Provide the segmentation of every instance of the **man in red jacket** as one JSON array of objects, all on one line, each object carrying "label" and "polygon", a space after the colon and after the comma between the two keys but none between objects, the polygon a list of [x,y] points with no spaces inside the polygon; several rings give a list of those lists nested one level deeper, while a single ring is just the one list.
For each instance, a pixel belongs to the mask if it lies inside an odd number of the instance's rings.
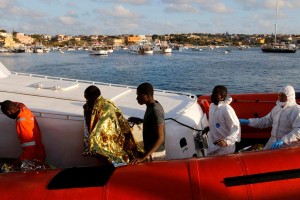
[{"label": "man in red jacket", "polygon": [[45,161],[45,155],[46,157],[45,151],[43,143],[42,145],[41,132],[39,126],[33,114],[24,104],[7,100],[1,103],[1,109],[3,113],[10,118],[16,120],[16,129],[23,151],[19,159],[20,161],[29,160],[37,160],[43,162]]}]

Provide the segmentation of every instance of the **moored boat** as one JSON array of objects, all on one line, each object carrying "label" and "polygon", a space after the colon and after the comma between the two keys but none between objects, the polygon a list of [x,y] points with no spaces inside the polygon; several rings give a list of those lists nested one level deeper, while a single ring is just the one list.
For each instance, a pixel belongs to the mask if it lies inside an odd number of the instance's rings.
[{"label": "moored boat", "polygon": [[172,53],[172,48],[168,47],[163,47],[163,53]]},{"label": "moored boat", "polygon": [[284,44],[282,45],[263,45],[261,48],[262,52],[267,53],[296,53],[297,48],[296,47],[294,44]]},{"label": "moored boat", "polygon": [[276,0],[276,15],[275,26],[274,43],[272,44],[266,44],[261,47],[262,52],[267,53],[295,53],[297,49],[295,45],[296,44],[284,43],[278,44],[277,41],[277,27],[278,9],[278,0]]},{"label": "moored boat", "polygon": [[20,48],[16,48],[11,51],[14,53],[25,53],[26,51],[25,47],[18,47]]},{"label": "moored boat", "polygon": [[113,49],[108,49],[107,52],[109,53],[113,53]]},{"label": "moored boat", "polygon": [[106,49],[108,53],[113,53],[114,50],[113,47],[111,47],[108,46],[104,48]]},{"label": "moored boat", "polygon": [[93,46],[89,47],[90,56],[91,55],[108,55],[108,52],[106,48],[102,46]]},{"label": "moored boat", "polygon": [[130,46],[130,51],[133,53],[143,54],[150,55],[148,54],[153,54],[154,52],[152,44],[145,40],[144,40],[134,45]]},{"label": "moored boat", "polygon": [[34,46],[33,49],[33,53],[43,53],[44,52],[43,49],[44,49],[43,46],[37,45],[39,46]]},{"label": "moored boat", "polygon": [[152,49],[154,53],[165,53],[167,54],[172,53],[172,47],[171,49],[172,44],[171,44],[166,41],[161,41],[157,39],[158,40],[156,40],[152,43],[150,44],[151,48]]},{"label": "moored boat", "polygon": [[226,50],[225,49],[224,54],[227,54],[231,52],[231,50]]}]

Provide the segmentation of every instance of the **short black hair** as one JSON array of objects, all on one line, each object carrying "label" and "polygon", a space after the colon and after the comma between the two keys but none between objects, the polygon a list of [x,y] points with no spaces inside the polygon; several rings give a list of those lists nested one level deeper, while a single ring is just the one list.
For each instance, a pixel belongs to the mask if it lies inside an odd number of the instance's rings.
[{"label": "short black hair", "polygon": [[223,96],[223,98],[226,98],[227,96],[227,88],[225,86],[221,85],[218,85],[214,87],[213,92],[213,93],[218,94]]},{"label": "short black hair", "polygon": [[137,87],[137,92],[140,94],[150,95],[153,96],[154,91],[153,86],[149,83],[146,82],[141,84]]},{"label": "short black hair", "polygon": [[9,100],[4,100],[6,101],[1,102],[1,112],[2,110],[3,114],[8,115],[8,112],[7,111],[11,109],[13,105],[13,102]]},{"label": "short black hair", "polygon": [[101,94],[101,93],[100,89],[96,86],[94,85],[90,85],[90,86],[86,88],[85,93],[84,91],[85,96],[98,98]]}]

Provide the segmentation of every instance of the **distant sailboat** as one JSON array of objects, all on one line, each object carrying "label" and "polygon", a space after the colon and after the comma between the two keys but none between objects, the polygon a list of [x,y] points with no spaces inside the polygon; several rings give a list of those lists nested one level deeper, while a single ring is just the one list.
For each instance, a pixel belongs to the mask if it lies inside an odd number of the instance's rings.
[{"label": "distant sailboat", "polygon": [[295,44],[277,44],[277,27],[278,9],[278,0],[276,2],[276,16],[275,27],[275,31],[274,44],[269,45],[267,44],[266,44],[261,47],[262,51],[262,52],[271,53],[294,53],[296,52],[296,48]]}]

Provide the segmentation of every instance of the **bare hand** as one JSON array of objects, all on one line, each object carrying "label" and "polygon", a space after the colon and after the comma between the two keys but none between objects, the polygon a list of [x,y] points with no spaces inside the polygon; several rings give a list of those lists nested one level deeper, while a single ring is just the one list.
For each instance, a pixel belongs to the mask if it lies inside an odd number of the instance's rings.
[{"label": "bare hand", "polygon": [[224,147],[228,146],[225,140],[218,139],[214,144],[220,146],[220,147]]},{"label": "bare hand", "polygon": [[144,158],[136,158],[131,161],[130,164],[137,164],[145,161],[147,159],[143,157]]}]

